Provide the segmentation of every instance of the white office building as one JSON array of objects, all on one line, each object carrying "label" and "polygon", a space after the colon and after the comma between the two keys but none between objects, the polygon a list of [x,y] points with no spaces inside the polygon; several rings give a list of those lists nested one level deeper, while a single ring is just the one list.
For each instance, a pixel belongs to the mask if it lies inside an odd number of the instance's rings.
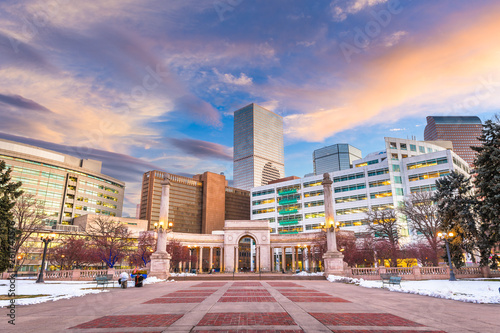
[{"label": "white office building", "polygon": [[[392,209],[404,200],[405,196],[415,192],[430,191],[435,190],[435,182],[437,178],[447,175],[453,170],[469,174],[469,168],[466,162],[452,151],[435,143],[395,138],[385,138],[385,150],[369,154],[362,159],[354,161],[353,168],[330,173],[333,184],[335,219],[340,228],[353,231],[357,234],[366,232],[366,213],[369,209],[376,210]],[[322,183],[323,174],[309,177],[276,183],[251,189],[252,198],[251,220],[269,220],[274,234],[297,233],[318,231],[324,221],[324,199]],[[400,221],[404,237],[410,234],[406,221],[402,217]]]}]

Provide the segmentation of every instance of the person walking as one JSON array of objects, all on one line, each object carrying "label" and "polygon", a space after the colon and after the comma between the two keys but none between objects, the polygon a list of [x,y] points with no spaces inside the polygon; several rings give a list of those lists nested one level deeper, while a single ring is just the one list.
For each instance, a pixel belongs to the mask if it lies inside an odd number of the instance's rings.
[{"label": "person walking", "polygon": [[120,275],[120,278],[118,280],[120,287],[126,289],[127,287],[127,282],[129,278],[129,277],[128,273],[124,272],[123,271]]}]

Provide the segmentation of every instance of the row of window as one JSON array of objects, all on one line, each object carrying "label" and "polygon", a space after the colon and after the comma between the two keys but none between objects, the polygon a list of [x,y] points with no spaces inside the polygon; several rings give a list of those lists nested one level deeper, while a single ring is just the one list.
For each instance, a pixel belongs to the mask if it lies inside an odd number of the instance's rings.
[{"label": "row of window", "polygon": [[410,182],[415,181],[429,179],[441,177],[446,176],[450,174],[449,170],[442,170],[440,171],[423,173],[419,174],[411,175],[408,177]]},{"label": "row of window", "polygon": [[[389,169],[387,168],[382,168],[384,169],[380,169],[369,171],[368,172],[368,176],[370,177],[384,174],[388,174],[389,173]],[[399,165],[398,166],[399,168]]]},{"label": "row of window", "polygon": [[444,164],[448,163],[448,159],[445,157],[441,157],[443,158],[432,159],[426,160],[424,161],[411,163],[407,164],[407,169],[410,170],[418,168],[429,167],[431,166]]},{"label": "row of window", "polygon": [[385,191],[381,192],[378,192],[370,193],[370,198],[373,199],[377,199],[381,198],[390,197],[392,196],[392,191]]},{"label": "row of window", "polygon": [[356,190],[367,188],[366,187],[365,183],[358,183],[360,184],[355,184],[339,187],[335,187],[334,192],[337,193]]},{"label": "row of window", "polygon": [[253,197],[258,196],[270,194],[275,193],[274,189],[268,189],[266,190],[254,192],[252,194]]},{"label": "row of window", "polygon": [[373,160],[362,163],[356,165],[356,167],[361,167],[369,165],[377,164],[379,162],[377,158],[376,160]]},{"label": "row of window", "polygon": [[391,183],[390,179],[386,179],[384,180],[373,181],[368,184],[370,188],[382,186],[390,185]]},{"label": "row of window", "polygon": [[365,176],[364,172],[360,173],[345,175],[332,178],[334,183],[338,182],[341,182],[349,180],[364,178]]},{"label": "row of window", "polygon": [[356,207],[354,208],[340,209],[336,210],[336,215],[347,215],[361,213],[365,213],[368,211],[368,207]]},{"label": "row of window", "polygon": [[365,194],[359,194],[361,195],[357,195],[344,197],[335,198],[335,203],[341,203],[358,201],[367,199],[367,195]]},{"label": "row of window", "polygon": [[254,201],[253,200],[252,205],[258,205],[263,204],[274,203],[275,201],[275,199],[273,198],[269,198],[271,199],[266,199]]},{"label": "row of window", "polygon": [[410,192],[413,193],[424,192],[435,191],[436,189],[436,185],[434,184],[430,184],[428,185],[418,186],[414,187],[410,187]]}]

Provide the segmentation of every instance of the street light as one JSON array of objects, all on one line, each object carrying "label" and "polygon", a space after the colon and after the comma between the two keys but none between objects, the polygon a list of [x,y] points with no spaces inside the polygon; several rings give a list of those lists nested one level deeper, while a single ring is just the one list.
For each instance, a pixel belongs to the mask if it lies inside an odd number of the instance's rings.
[{"label": "street light", "polygon": [[41,240],[44,244],[44,249],[41,266],[40,273],[36,283],[44,283],[43,275],[44,271],[45,261],[47,249],[49,243],[54,240],[55,236],[55,234],[51,234],[44,237],[42,235]]},{"label": "street light", "polygon": [[453,269],[449,247],[449,239],[455,236],[454,235],[452,232],[446,233],[439,232],[438,235],[441,239],[444,239],[446,247],[447,252],[448,260],[450,271],[450,277],[449,281],[456,281],[456,278]]},{"label": "street light", "polygon": [[301,248],[302,254],[302,271],[305,271],[304,267],[305,265],[305,251],[304,251],[307,246],[308,245],[301,245],[299,244],[297,245],[300,250]]},{"label": "street light", "polygon": [[158,222],[160,223],[156,222],[154,223],[154,227],[155,231],[159,229],[161,232],[163,229],[164,222],[162,221],[163,222]]},{"label": "street light", "polygon": [[63,253],[61,256],[61,269],[60,269],[62,272],[63,268],[63,263],[65,256]]}]

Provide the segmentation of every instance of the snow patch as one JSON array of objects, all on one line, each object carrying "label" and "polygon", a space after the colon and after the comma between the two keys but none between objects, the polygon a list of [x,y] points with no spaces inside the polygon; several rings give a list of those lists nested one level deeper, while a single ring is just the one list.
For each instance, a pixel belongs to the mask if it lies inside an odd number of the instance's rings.
[{"label": "snow patch", "polygon": [[292,275],[297,276],[322,276],[325,274],[322,272],[314,272],[310,273],[303,271],[300,272]]},{"label": "snow patch", "polygon": [[[415,294],[472,303],[481,303],[500,304],[500,281],[485,281],[481,279],[470,279],[457,281],[439,280],[411,281],[401,281],[401,287],[398,286],[386,285],[386,289],[391,291]],[[357,279],[333,275],[329,275],[327,279],[331,282],[335,282],[352,283],[367,288],[382,288],[382,282],[379,280],[369,280]]]}]

